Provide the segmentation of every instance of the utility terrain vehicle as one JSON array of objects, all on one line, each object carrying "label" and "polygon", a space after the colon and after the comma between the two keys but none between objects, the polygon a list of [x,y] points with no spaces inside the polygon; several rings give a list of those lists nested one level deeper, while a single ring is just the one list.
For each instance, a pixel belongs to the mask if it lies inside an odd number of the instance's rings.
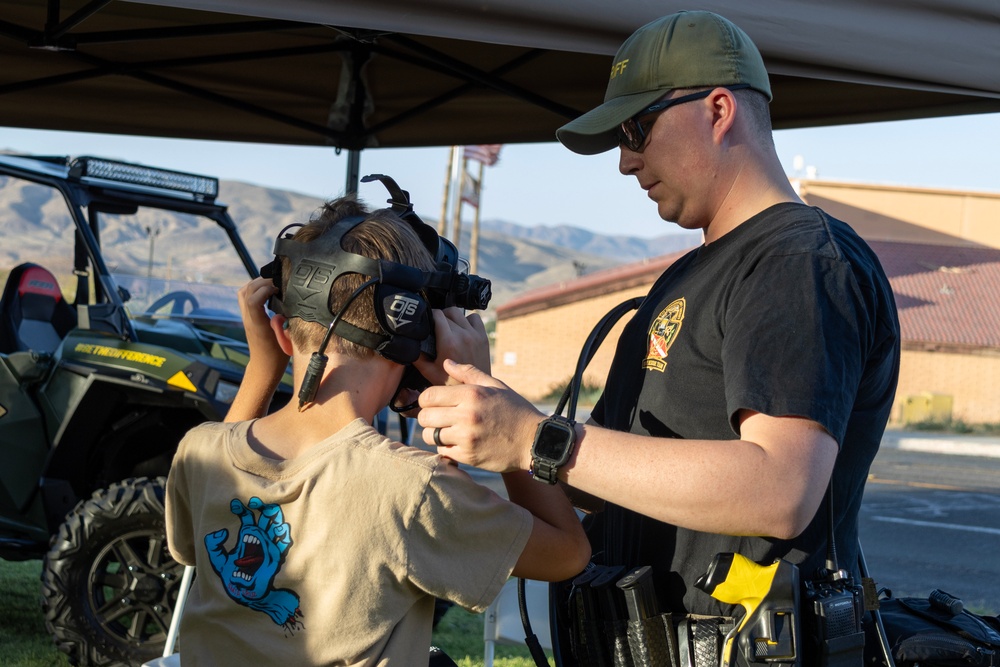
[{"label": "utility terrain vehicle", "polygon": [[[248,353],[236,299],[237,288],[259,272],[224,205],[216,202],[218,179],[90,157],[68,158],[0,155],[0,284],[5,284],[0,305],[0,557],[11,560],[43,558],[42,601],[46,623],[58,647],[78,665],[136,665],[161,654],[183,568],[170,558],[164,539],[164,480],[178,442],[189,427],[224,416],[242,378]],[[289,375],[274,402],[279,406],[291,396]]]}]

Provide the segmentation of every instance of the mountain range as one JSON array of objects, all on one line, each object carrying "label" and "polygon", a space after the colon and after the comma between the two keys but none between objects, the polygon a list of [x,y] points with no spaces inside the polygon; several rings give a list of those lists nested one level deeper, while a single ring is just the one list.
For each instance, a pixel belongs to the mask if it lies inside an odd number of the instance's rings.
[{"label": "mountain range", "polygon": [[[483,219],[480,224],[480,232],[477,274],[491,280],[493,287],[493,306],[500,305],[523,291],[573,279],[580,275],[689,248],[701,241],[699,236],[681,232],[666,234],[651,238],[596,233],[569,225],[529,227],[498,219]],[[220,188],[220,199],[229,205],[230,213],[239,225],[240,232],[254,257],[270,254],[275,232],[291,222],[302,222],[323,203],[321,199],[283,190],[271,189],[233,181],[222,181]],[[471,221],[463,221],[459,254],[467,256],[471,241]],[[424,221],[436,228],[437,220],[423,215]]]},{"label": "mountain range", "polygon": [[[649,238],[594,233],[571,225],[527,227],[505,220],[485,219],[480,224],[477,274],[493,282],[492,308],[525,291],[569,280],[588,273],[695,246],[699,238],[688,233],[675,233]],[[7,268],[24,261],[50,262],[45,251],[54,231],[63,237],[70,228],[70,219],[56,192],[12,179],[0,179],[0,257]],[[270,260],[275,236],[288,224],[305,222],[323,203],[321,198],[234,181],[221,181],[219,200],[225,202],[252,257],[261,264]],[[101,238],[105,244],[115,243],[122,264],[134,264],[130,271],[141,273],[146,266],[150,245],[148,235],[150,227],[159,230],[156,249],[178,246],[186,251],[175,254],[189,256],[207,268],[219,263],[212,258],[232,250],[213,246],[188,217],[163,211],[141,210],[136,218],[108,218]],[[472,222],[464,221],[459,253],[465,257],[469,251]],[[424,216],[424,221],[436,228],[437,220]]]}]

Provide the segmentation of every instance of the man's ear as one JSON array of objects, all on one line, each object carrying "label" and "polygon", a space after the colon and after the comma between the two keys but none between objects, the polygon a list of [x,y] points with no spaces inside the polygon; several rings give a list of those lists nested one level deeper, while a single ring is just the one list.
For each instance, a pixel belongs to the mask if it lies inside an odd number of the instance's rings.
[{"label": "man's ear", "polygon": [[293,352],[293,347],[288,329],[289,321],[284,315],[276,314],[270,320],[270,325],[275,336],[279,346],[285,354],[292,356]]},{"label": "man's ear", "polygon": [[713,109],[713,132],[717,138],[716,140],[721,142],[722,138],[732,129],[735,120],[738,103],[736,98],[732,91],[724,88],[719,88],[713,90],[709,100]]}]

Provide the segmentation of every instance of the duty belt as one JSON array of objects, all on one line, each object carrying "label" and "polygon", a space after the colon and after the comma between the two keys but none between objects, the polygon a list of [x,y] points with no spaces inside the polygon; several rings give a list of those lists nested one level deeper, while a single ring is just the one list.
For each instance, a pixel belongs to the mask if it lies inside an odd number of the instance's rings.
[{"label": "duty belt", "polygon": [[657,613],[650,568],[640,568],[622,576],[625,567],[592,565],[572,582],[568,595],[569,627],[568,638],[573,659],[578,667],[719,667],[721,652],[727,637],[736,626],[735,618],[729,617],[667,613]]}]

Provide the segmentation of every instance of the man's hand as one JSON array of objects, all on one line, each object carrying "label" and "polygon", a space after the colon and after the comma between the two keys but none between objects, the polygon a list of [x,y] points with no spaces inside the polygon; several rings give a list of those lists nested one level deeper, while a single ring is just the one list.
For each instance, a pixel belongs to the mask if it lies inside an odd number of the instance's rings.
[{"label": "man's hand", "polygon": [[427,389],[419,396],[421,409],[418,420],[423,428],[423,438],[426,444],[434,445],[433,429],[440,429],[439,436],[442,446],[438,448],[439,453],[453,460],[496,472],[507,472],[529,469],[531,458],[530,452],[537,424],[545,417],[534,406],[504,384],[470,364],[460,365],[447,358],[443,363],[443,369],[449,376],[451,386],[435,386]]}]

